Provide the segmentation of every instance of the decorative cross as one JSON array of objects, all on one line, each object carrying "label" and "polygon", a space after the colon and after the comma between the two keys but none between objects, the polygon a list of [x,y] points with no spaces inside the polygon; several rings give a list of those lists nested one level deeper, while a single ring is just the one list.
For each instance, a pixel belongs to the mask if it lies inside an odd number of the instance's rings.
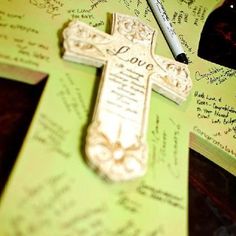
[{"label": "decorative cross", "polygon": [[112,34],[107,34],[79,21],[72,21],[63,33],[65,51],[63,57],[64,59],[97,67],[104,66],[92,122],[89,127],[87,135],[85,148],[88,161],[93,168],[94,168],[102,175],[113,181],[122,181],[132,179],[143,175],[147,168],[147,145],[145,140],[147,124],[147,119],[150,103],[151,88],[174,101],[180,103],[185,100],[190,91],[192,85],[187,65],[160,56],[154,55],[154,47],[156,43],[156,32],[151,28],[134,17],[114,13],[113,15]]}]

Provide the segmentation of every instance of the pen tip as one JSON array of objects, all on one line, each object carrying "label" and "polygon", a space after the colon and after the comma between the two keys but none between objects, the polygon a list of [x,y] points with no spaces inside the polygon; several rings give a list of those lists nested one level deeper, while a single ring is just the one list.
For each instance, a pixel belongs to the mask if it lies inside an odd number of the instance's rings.
[{"label": "pen tip", "polygon": [[188,59],[185,53],[180,53],[182,54],[177,55],[175,59],[180,62],[186,64],[188,64]]}]

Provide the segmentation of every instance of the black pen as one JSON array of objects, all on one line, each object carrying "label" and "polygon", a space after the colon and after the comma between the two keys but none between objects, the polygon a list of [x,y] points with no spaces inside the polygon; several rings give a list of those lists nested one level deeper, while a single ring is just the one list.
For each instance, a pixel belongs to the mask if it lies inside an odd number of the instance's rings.
[{"label": "black pen", "polygon": [[183,63],[188,64],[188,60],[186,55],[179,40],[178,36],[177,36],[173,27],[160,0],[147,0],[154,15],[156,20],[160,27],[172,52],[176,60]]}]

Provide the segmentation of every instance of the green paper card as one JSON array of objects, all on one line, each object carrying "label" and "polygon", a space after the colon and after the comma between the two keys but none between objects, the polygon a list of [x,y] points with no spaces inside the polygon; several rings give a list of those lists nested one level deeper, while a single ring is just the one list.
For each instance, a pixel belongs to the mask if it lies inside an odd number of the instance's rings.
[{"label": "green paper card", "polygon": [[[0,54],[1,76],[22,80],[29,69],[36,78],[46,74],[48,79],[31,125],[1,199],[0,212],[0,235],[4,236],[49,235],[73,236],[118,235],[126,236],[135,235],[145,236],[154,235],[178,235],[183,236],[188,234],[188,152],[189,146],[199,151],[218,164],[232,173],[236,175],[235,124],[235,87],[236,83],[234,70],[205,60],[197,56],[198,45],[203,27],[208,15],[220,1],[207,2],[202,0],[162,2],[190,60],[189,67],[193,83],[192,93],[184,104],[178,105],[156,93],[152,92],[147,135],[149,156],[147,174],[143,177],[126,183],[108,183],[98,176],[85,162],[84,143],[87,128],[93,112],[101,71],[90,67],[62,60],[62,32],[70,20],[78,19],[102,31],[109,33],[109,16],[113,11],[138,17],[157,31],[157,39],[156,54],[174,59],[146,1],[89,1],[41,0],[2,0],[0,14]],[[11,66],[17,69],[13,71]]]}]

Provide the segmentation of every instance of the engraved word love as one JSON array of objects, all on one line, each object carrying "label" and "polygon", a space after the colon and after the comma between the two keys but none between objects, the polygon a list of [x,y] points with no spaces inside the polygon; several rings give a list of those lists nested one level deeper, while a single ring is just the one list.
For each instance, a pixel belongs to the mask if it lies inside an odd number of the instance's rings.
[{"label": "engraved word love", "polygon": [[132,64],[134,64],[142,67],[142,66],[146,67],[144,68],[150,71],[153,70],[154,66],[153,64],[148,63],[148,62],[141,59],[137,57],[128,57],[127,59],[127,56],[130,56],[130,49],[132,49],[128,46],[122,46],[116,51],[112,51],[108,49],[107,48],[107,52],[109,55],[116,56],[123,61],[128,62]]}]

